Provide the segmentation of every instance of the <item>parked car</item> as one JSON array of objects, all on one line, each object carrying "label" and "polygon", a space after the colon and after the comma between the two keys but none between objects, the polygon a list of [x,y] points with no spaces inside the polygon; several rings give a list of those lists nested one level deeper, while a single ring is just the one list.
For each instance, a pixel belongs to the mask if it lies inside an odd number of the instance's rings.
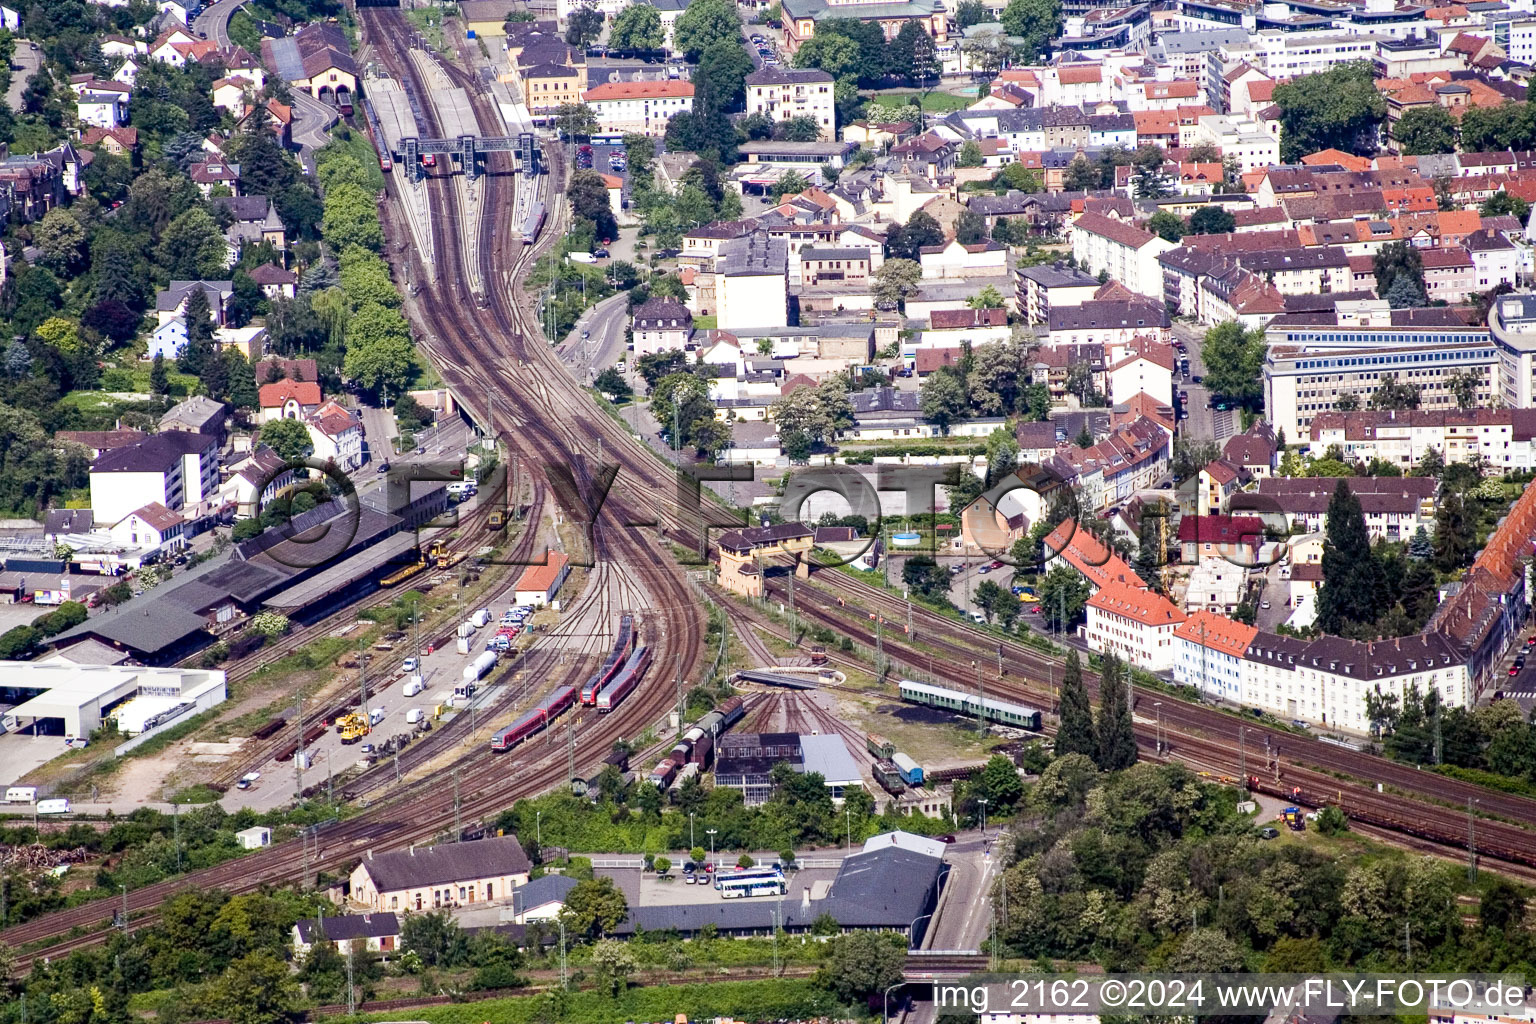
[{"label": "parked car", "polygon": [[1273,840],[1279,837],[1279,831],[1273,827],[1267,826],[1260,830],[1260,839],[1267,840]]}]

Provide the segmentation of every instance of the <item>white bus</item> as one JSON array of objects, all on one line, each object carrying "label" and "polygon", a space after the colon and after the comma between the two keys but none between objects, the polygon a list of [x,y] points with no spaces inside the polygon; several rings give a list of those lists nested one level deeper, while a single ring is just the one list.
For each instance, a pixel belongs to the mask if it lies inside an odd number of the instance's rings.
[{"label": "white bus", "polygon": [[762,896],[784,896],[787,892],[787,884],[781,871],[775,867],[771,869],[751,869],[730,873],[716,873],[715,888],[720,891],[723,898]]}]

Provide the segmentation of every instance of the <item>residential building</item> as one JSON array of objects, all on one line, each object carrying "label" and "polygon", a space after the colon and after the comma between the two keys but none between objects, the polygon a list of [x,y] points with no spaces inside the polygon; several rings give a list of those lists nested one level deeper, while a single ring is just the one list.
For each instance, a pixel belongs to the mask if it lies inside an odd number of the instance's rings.
[{"label": "residential building", "polygon": [[178,431],[153,434],[134,444],[104,452],[92,464],[90,470],[91,506],[97,522],[118,523],[132,513],[154,502],[176,513],[211,499],[218,486],[218,441],[214,436]]},{"label": "residential building", "polygon": [[747,114],[763,114],[779,122],[801,117],[810,117],[821,127],[821,139],[834,140],[835,109],[834,104],[834,78],[830,73],[815,69],[793,69],[770,67],[749,73],[745,80]]},{"label": "residential building", "polygon": [[724,331],[766,324],[789,323],[787,280],[788,260],[787,245],[761,232],[722,243],[714,268],[717,326]]},{"label": "residential building", "polygon": [[363,462],[363,450],[364,432],[361,420],[354,414],[333,401],[327,401],[305,417],[303,422],[311,438],[314,457],[331,464],[346,472],[360,468]]},{"label": "residential building", "polygon": [[1174,667],[1174,633],[1187,617],[1166,598],[1153,591],[1120,583],[1109,583],[1098,590],[1087,602],[1086,642],[1091,650],[1104,654],[1113,654],[1131,665],[1155,672],[1166,671]]},{"label": "residential building", "polygon": [[263,63],[277,75],[287,81],[290,88],[303,91],[321,102],[350,103],[357,89],[359,70],[343,30],[335,22],[314,22],[301,27],[293,36],[278,38],[264,37],[261,42]]},{"label": "residential building", "polygon": [[586,87],[583,67],[552,63],[531,65],[519,71],[530,112],[536,115],[545,116],[552,114],[561,106],[579,104]]},{"label": "residential building", "polygon": [[964,246],[956,239],[943,244],[922,247],[919,256],[924,279],[933,279],[1006,276],[1008,271],[1008,247],[991,240]]},{"label": "residential building", "polygon": [[497,836],[469,842],[447,844],[375,855],[370,849],[350,877],[350,902],[374,911],[426,910],[506,899],[515,887],[528,883],[531,864],[516,836]]},{"label": "residential building", "polygon": [[635,358],[668,350],[683,350],[689,347],[692,330],[692,315],[686,306],[672,299],[653,298],[634,309],[632,324],[633,350]]},{"label": "residential building", "polygon": [[1189,616],[1174,632],[1173,674],[1175,682],[1195,688],[1205,698],[1240,704],[1244,703],[1244,656],[1260,631],[1255,628],[1208,611],[1199,611]]},{"label": "residential building", "polygon": [[1218,514],[1186,514],[1180,519],[1178,537],[1181,550],[1181,560],[1184,564],[1195,565],[1215,557],[1244,568],[1258,568],[1258,549],[1265,536],[1265,522],[1257,516],[1238,516]]},{"label": "residential building", "polygon": [[1093,298],[1101,285],[1095,276],[1058,261],[1052,264],[1018,268],[1016,274],[1018,283],[1017,294],[1020,309],[1030,324],[1043,324],[1049,322],[1052,308],[1079,307]]},{"label": "residential building", "polygon": [[390,912],[300,919],[293,927],[293,945],[296,955],[306,955],[319,942],[330,942],[342,956],[347,956],[354,950],[388,954],[397,949],[400,943],[401,929],[398,916]]},{"label": "residential building", "polygon": [[1071,223],[1073,254],[1079,267],[1091,274],[1105,273],[1138,295],[1156,296],[1162,293],[1162,274],[1156,258],[1176,244],[1127,223],[1096,213],[1084,213]]},{"label": "residential building", "polygon": [[180,281],[172,280],[167,288],[156,293],[156,308],[158,323],[162,325],[171,320],[184,315],[187,299],[195,288],[202,288],[207,298],[211,317],[217,326],[225,326],[233,294],[233,281]]},{"label": "residential building", "polygon": [[1043,555],[1042,570],[1048,572],[1057,564],[1066,564],[1079,573],[1095,591],[1106,586],[1121,585],[1134,588],[1145,585],[1133,568],[1106,545],[1075,520],[1069,518],[1057,526],[1044,540],[1042,546]]},{"label": "residential building", "polygon": [[879,26],[886,40],[894,39],[902,26],[909,22],[916,23],[940,45],[948,42],[948,16],[943,5],[922,0],[879,0],[851,6],[830,0],[793,0],[782,8],[782,44],[785,52],[791,56],[814,35],[816,21],[848,17]]},{"label": "residential building", "polygon": [[584,100],[596,116],[603,131],[609,133],[627,133],[660,136],[665,134],[667,123],[677,113],[691,113],[694,93],[693,83],[679,80],[612,82],[596,85],[585,91]]},{"label": "residential building", "polygon": [[259,398],[260,422],[268,422],[279,419],[302,420],[320,407],[323,398],[320,386],[316,381],[299,381],[285,379],[272,383],[259,386]]},{"label": "residential building", "polygon": [[1536,409],[1495,408],[1464,410],[1368,410],[1321,413],[1312,419],[1305,451],[1317,458],[1335,446],[1348,459],[1363,462],[1381,460],[1401,468],[1405,472],[1415,468],[1433,449],[1446,465],[1480,460],[1485,466],[1503,473],[1536,470]]},{"label": "residential building", "polygon": [[1128,424],[1118,427],[1106,438],[1085,450],[1067,445],[1045,466],[1080,487],[1085,510],[1103,512],[1113,505],[1129,500],[1138,491],[1150,488],[1167,473],[1172,449],[1172,435],[1162,426],[1143,416]]},{"label": "residential building", "polygon": [[226,404],[208,396],[196,395],[182,401],[163,414],[159,421],[160,431],[176,430],[211,435],[220,438],[224,436],[229,409]]},{"label": "residential building", "polygon": [[183,517],[157,502],[152,502],[129,514],[108,529],[113,543],[138,552],[138,558],[146,559],[154,555],[172,555],[186,548]]},{"label": "residential building", "polygon": [[297,293],[298,275],[275,264],[264,264],[249,270],[248,275],[261,290],[264,296],[269,299],[285,298],[290,299],[295,298]]},{"label": "residential building", "polygon": [[232,463],[227,467],[229,475],[219,489],[219,503],[224,506],[233,506],[236,520],[254,517],[282,491],[293,485],[295,478],[294,470],[268,446],[259,444],[250,454]]},{"label": "residential building", "polygon": [[1290,523],[1293,533],[1314,533],[1324,530],[1328,504],[1341,481],[1361,503],[1367,530],[1372,539],[1407,540],[1421,526],[1429,527],[1433,524],[1438,480],[1421,477],[1302,477],[1288,478],[1278,477],[1259,481],[1258,494],[1263,507],[1283,514]]}]

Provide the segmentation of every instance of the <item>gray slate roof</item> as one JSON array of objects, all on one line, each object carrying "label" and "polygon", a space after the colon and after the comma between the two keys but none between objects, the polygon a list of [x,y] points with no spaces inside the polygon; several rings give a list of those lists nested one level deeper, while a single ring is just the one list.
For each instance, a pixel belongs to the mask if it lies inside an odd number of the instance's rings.
[{"label": "gray slate roof", "polygon": [[215,436],[183,431],[168,431],[152,435],[135,444],[103,452],[91,466],[91,473],[130,472],[162,472],[172,467],[176,460],[191,454],[200,454],[217,447],[219,441]]},{"label": "gray slate roof", "polygon": [[365,938],[396,936],[400,935],[400,925],[397,915],[391,912],[318,918],[318,929],[316,919],[304,919],[297,922],[300,938],[305,944],[313,943],[318,936],[333,942]]},{"label": "gray slate roof", "polygon": [[367,856],[363,863],[376,888],[382,892],[465,881],[510,874],[527,873],[532,865],[516,836],[500,836],[464,843],[457,843]]}]

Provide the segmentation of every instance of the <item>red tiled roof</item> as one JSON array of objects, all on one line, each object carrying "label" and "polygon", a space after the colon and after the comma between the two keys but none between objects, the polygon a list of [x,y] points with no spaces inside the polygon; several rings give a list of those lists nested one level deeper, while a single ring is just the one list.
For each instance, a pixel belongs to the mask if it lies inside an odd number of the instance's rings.
[{"label": "red tiled roof", "polygon": [[674,97],[692,97],[695,93],[695,87],[691,82],[672,80],[624,82],[608,82],[594,86],[586,91],[584,98],[588,101]]},{"label": "red tiled roof", "polygon": [[259,390],[259,405],[264,409],[280,407],[291,398],[298,401],[301,406],[318,406],[323,399],[319,384],[313,380],[299,381],[286,379],[275,383],[263,384]]},{"label": "red tiled roof", "polygon": [[1109,614],[1131,619],[1143,625],[1156,627],[1183,623],[1186,619],[1185,614],[1160,594],[1144,589],[1140,589],[1121,583],[1110,583],[1103,587],[1088,600],[1088,606]]}]

